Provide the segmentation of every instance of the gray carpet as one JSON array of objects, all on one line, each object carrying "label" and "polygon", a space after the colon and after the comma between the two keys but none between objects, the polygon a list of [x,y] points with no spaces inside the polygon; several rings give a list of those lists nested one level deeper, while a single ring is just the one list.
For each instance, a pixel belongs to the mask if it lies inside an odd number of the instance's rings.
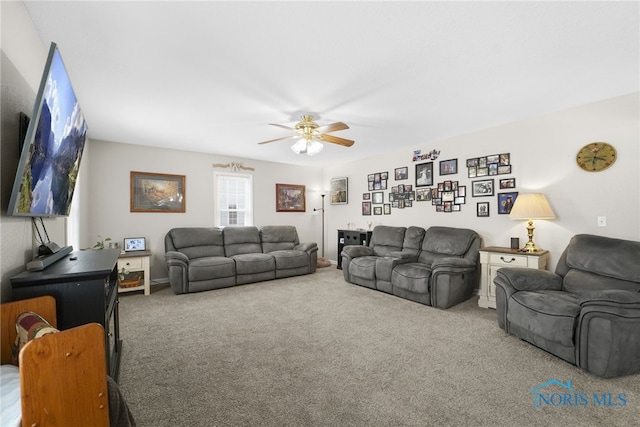
[{"label": "gray carpet", "polygon": [[[449,310],[439,310],[344,282],[341,271],[333,268],[319,269],[315,274],[176,297],[166,285],[154,287],[151,295],[122,294],[120,306],[121,338],[125,341],[119,383],[139,426],[501,426],[637,426],[640,419],[640,375],[605,380],[595,377],[499,330],[494,311],[477,307],[477,296]],[[555,384],[545,388],[556,405],[534,406],[534,395],[530,390],[553,379],[572,383],[573,391],[566,397],[563,388]],[[593,405],[594,392],[602,403],[602,396],[612,394],[607,402],[624,406]]]}]

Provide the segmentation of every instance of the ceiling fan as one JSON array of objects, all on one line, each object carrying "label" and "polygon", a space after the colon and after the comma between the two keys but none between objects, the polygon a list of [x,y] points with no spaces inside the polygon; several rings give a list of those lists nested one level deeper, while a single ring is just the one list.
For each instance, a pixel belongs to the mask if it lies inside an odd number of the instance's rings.
[{"label": "ceiling fan", "polygon": [[320,152],[323,148],[322,142],[328,142],[347,147],[351,147],[355,141],[330,135],[328,133],[342,130],[349,129],[349,126],[342,122],[338,122],[327,125],[321,126],[314,122],[312,116],[308,115],[303,115],[298,123],[293,127],[277,124],[270,124],[285,129],[296,132],[288,136],[262,142],[258,144],[264,144],[284,140],[298,138],[298,141],[290,148],[297,154],[307,153],[310,157]]}]

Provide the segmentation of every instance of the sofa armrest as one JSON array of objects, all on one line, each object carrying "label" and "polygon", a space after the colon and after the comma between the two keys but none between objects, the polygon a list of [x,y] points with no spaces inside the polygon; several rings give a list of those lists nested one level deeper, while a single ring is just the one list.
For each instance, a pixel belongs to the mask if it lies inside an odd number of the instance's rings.
[{"label": "sofa armrest", "polygon": [[346,255],[352,258],[375,255],[374,251],[371,247],[356,245],[348,245],[343,248],[341,255]]},{"label": "sofa armrest", "polygon": [[374,255],[375,254],[372,248],[366,246],[352,245],[348,245],[343,248],[341,253],[337,255],[342,258],[341,269],[342,267],[343,274],[345,281],[351,283],[351,279],[349,271],[349,267],[351,260],[358,257]]},{"label": "sofa armrest", "polygon": [[477,268],[476,264],[467,259],[455,257],[448,257],[435,260],[431,267],[433,274],[440,274],[449,272],[454,273],[459,273],[475,271]]},{"label": "sofa armrest", "polygon": [[640,294],[631,291],[617,290],[607,290],[586,293],[580,296],[578,301],[581,306],[575,333],[576,363],[579,367],[601,377],[614,377],[640,373],[640,361],[637,356],[640,352]]},{"label": "sofa armrest", "polygon": [[295,245],[293,249],[301,251],[311,253],[309,252],[317,251],[318,249],[317,243],[313,242],[303,242],[296,245]]},{"label": "sofa armrest", "polygon": [[512,287],[515,291],[562,290],[562,277],[551,272],[550,271],[516,267],[508,267],[497,270],[494,282],[497,285]]},{"label": "sofa armrest", "polygon": [[185,266],[189,263],[189,258],[184,253],[176,251],[170,251],[165,253],[165,262],[169,265],[184,264]]},{"label": "sofa armrest", "polygon": [[473,293],[476,286],[477,272],[477,264],[467,259],[456,257],[448,257],[435,260],[430,267],[432,271],[430,281],[431,297],[431,305],[437,308],[444,309],[449,308],[469,298]]},{"label": "sofa armrest", "polygon": [[376,258],[375,269],[375,276],[377,280],[382,280],[387,282],[391,282],[392,270],[398,265],[415,262],[416,257],[411,255],[412,254],[397,252],[392,252],[387,256],[385,256]]},{"label": "sofa armrest", "polygon": [[618,307],[626,309],[640,309],[640,293],[638,293],[624,290],[613,289],[609,290],[604,290],[585,293],[580,295],[578,302],[581,307],[596,306]]},{"label": "sofa armrest", "polygon": [[519,291],[534,290],[560,290],[562,286],[562,277],[548,271],[515,267],[499,268],[494,279],[497,321],[499,327],[509,334],[509,324],[507,320],[508,303],[512,295]]},{"label": "sofa armrest", "polygon": [[170,251],[165,253],[165,262],[168,268],[168,274],[170,285],[175,294],[188,293],[188,272],[189,258],[183,253],[176,251]]},{"label": "sofa armrest", "polygon": [[403,261],[399,263],[416,262],[417,260],[417,254],[412,252],[398,251],[393,251],[387,254],[388,257],[396,258]]}]

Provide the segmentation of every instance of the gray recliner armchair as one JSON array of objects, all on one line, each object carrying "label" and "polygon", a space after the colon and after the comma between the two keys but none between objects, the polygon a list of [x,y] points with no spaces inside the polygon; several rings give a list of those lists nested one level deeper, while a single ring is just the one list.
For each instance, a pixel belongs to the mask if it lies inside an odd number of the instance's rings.
[{"label": "gray recliner armchair", "polygon": [[598,376],[611,377],[640,373],[640,242],[609,238],[600,236],[581,234],[573,237],[558,262],[555,273],[547,271],[522,268],[503,268],[498,270],[495,278],[498,325],[507,332]]}]

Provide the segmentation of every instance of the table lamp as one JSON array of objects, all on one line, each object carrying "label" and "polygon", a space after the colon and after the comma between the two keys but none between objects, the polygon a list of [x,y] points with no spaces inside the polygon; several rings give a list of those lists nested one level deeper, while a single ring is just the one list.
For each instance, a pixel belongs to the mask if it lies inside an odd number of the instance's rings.
[{"label": "table lamp", "polygon": [[525,246],[520,250],[523,252],[536,252],[541,249],[538,249],[533,241],[533,220],[548,219],[555,219],[555,215],[546,199],[544,195],[540,193],[526,194],[518,195],[509,215],[509,218],[514,220],[521,219],[528,220],[528,224],[527,228],[528,234],[528,241]]}]

